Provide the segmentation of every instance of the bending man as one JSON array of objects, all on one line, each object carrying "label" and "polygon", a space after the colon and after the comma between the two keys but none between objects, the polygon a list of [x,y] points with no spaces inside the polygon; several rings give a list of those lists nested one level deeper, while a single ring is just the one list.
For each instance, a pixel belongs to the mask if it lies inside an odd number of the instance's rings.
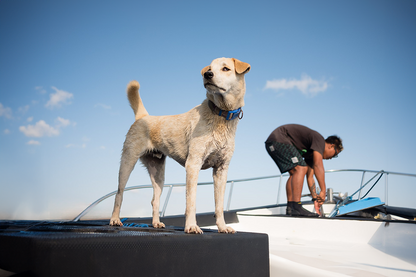
[{"label": "bending man", "polygon": [[[315,210],[319,213],[319,209],[324,202],[326,195],[325,172],[323,161],[337,157],[339,153],[343,150],[342,141],[338,136],[329,136],[326,140],[317,132],[305,126],[294,124],[287,124],[279,127],[273,131],[265,142],[267,151],[279,168],[281,173],[289,172],[290,176],[286,183],[287,205],[287,214],[298,216],[317,216],[317,214],[310,212],[302,207],[300,200],[305,176],[308,172],[308,185],[312,195],[315,206]],[[316,194],[315,188],[313,180],[313,174],[318,182],[320,189],[319,195]]]}]

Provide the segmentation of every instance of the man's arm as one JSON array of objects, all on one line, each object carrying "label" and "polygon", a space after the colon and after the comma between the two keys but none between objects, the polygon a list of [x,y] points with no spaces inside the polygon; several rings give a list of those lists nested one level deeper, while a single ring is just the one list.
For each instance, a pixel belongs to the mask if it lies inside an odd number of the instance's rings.
[{"label": "man's arm", "polygon": [[313,199],[317,198],[315,182],[314,177],[314,170],[310,167],[308,165],[308,168],[307,175],[306,175],[308,187],[310,192]]},{"label": "man's arm", "polygon": [[320,187],[320,192],[318,196],[317,194],[317,199],[319,206],[319,207],[324,203],[326,196],[326,195],[325,172],[323,164],[323,159],[322,155],[318,152],[317,151],[313,151],[313,163],[314,163],[313,167],[314,173]]},{"label": "man's arm", "polygon": [[317,198],[316,187],[314,177],[314,170],[310,167],[308,165],[308,168],[307,175],[306,175],[308,187],[312,197],[314,203],[315,209],[316,212],[320,215],[321,215],[320,210],[320,206],[318,203]]}]

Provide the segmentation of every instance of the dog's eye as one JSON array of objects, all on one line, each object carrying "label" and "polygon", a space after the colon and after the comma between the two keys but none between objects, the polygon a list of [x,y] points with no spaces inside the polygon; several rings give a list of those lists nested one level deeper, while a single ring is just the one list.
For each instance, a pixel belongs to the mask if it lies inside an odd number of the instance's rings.
[{"label": "dog's eye", "polygon": [[230,71],[230,69],[226,67],[223,67],[222,71]]}]

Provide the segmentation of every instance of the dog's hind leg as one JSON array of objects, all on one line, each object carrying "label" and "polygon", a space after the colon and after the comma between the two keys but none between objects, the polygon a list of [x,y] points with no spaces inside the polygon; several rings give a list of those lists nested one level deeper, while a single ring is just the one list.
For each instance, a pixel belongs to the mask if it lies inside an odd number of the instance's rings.
[{"label": "dog's hind leg", "polygon": [[160,222],[160,217],[159,213],[160,205],[160,198],[163,190],[165,175],[165,166],[166,156],[160,153],[150,153],[140,158],[143,163],[147,169],[152,183],[153,189],[153,196],[151,204],[152,204],[152,218],[153,216],[152,224],[154,228],[163,228],[165,227],[164,223]]},{"label": "dog's hind leg", "polygon": [[226,166],[222,166],[218,168],[213,169],[214,190],[215,206],[215,210],[216,224],[218,228],[218,233],[235,233],[235,230],[233,228],[226,226],[223,209],[224,205],[224,195],[226,186],[227,178],[228,165]]},{"label": "dog's hind leg", "polygon": [[131,173],[135,166],[141,153],[145,152],[134,145],[128,145],[127,140],[124,144],[120,165],[119,174],[119,183],[118,190],[116,194],[112,216],[110,220],[110,225],[122,226],[124,224],[120,220],[119,216],[123,197],[124,190]]}]

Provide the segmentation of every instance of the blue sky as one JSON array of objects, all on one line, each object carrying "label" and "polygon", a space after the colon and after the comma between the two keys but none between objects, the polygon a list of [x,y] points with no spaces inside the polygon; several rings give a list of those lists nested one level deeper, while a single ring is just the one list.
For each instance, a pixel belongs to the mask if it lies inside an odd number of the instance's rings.
[{"label": "blue sky", "polygon": [[[0,218],[53,218],[72,217],[97,198],[116,189],[120,154],[125,135],[135,118],[124,93],[128,82],[136,78],[141,84],[141,96],[148,112],[154,116],[183,113],[202,102],[205,97],[200,70],[217,57],[233,57],[252,65],[246,77],[247,88],[243,118],[238,127],[235,152],[228,175],[229,179],[274,175],[280,173],[264,149],[264,141],[275,127],[288,123],[302,124],[318,131],[325,137],[336,133],[344,140],[345,151],[336,159],[324,163],[326,169],[357,168],[416,173],[413,142],[416,135],[415,89],[416,63],[416,2],[412,0],[315,1],[132,1],[60,1],[2,0],[0,8]],[[413,204],[414,187],[391,184],[390,191],[402,191],[389,199],[400,206],[400,201]],[[182,183],[185,179],[185,170],[171,160],[167,160],[166,183]],[[141,166],[137,166],[127,186],[150,183],[147,173]],[[200,181],[211,181],[211,169],[200,173]],[[352,193],[359,184],[345,183],[345,189]],[[336,183],[328,178],[327,188]],[[143,204],[150,206],[150,198]]]}]

